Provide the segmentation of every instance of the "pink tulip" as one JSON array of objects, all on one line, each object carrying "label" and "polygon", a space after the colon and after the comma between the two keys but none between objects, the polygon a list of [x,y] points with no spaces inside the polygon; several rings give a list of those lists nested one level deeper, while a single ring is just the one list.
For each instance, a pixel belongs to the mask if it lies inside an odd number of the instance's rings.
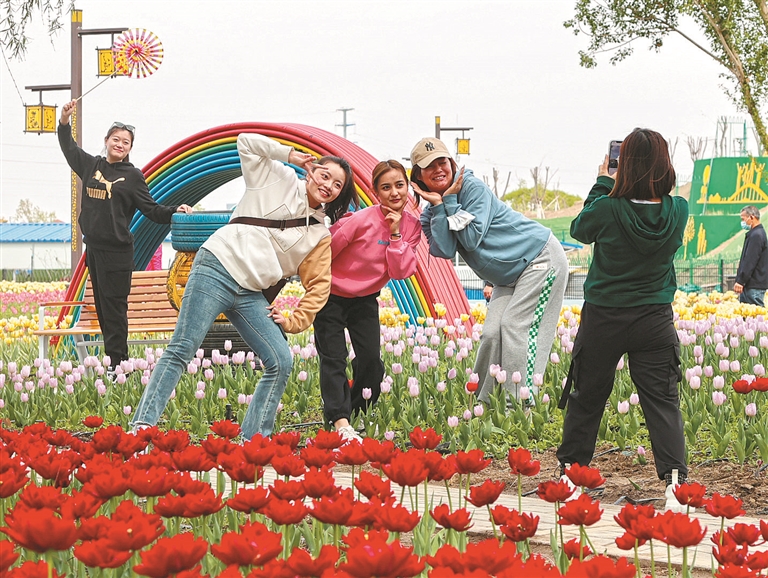
[{"label": "pink tulip", "polygon": [[629,412],[630,405],[628,401],[623,401],[618,403],[617,410],[620,414],[625,414]]},{"label": "pink tulip", "polygon": [[720,391],[716,391],[712,393],[712,399],[714,404],[718,406],[721,406],[726,400],[726,395]]},{"label": "pink tulip", "polygon": [[757,407],[755,403],[750,403],[746,405],[745,410],[745,414],[749,417],[755,417],[757,413]]}]

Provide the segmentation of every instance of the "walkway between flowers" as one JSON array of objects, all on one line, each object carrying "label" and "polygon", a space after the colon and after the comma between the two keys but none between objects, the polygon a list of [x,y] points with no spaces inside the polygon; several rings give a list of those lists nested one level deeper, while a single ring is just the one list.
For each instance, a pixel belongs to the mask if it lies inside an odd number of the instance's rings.
[{"label": "walkway between flowers", "polygon": [[[634,553],[617,548],[614,539],[624,534],[623,530],[614,519],[624,505],[605,504],[601,502],[600,506],[604,511],[599,521],[585,530],[598,553],[616,557],[622,556],[632,559]],[[522,497],[522,512],[539,516],[538,532],[530,541],[537,544],[549,545],[551,532],[556,528],[554,505],[535,497]],[[688,556],[690,566],[708,569],[718,566],[711,553],[713,545],[708,537],[720,529],[720,518],[714,518],[702,510],[690,515],[699,519],[700,523],[707,528],[707,536],[698,547],[689,549]],[[454,508],[465,507],[473,513],[473,525],[467,533],[486,536],[493,536],[493,529],[487,508],[476,508],[470,503],[462,503],[459,507],[460,489],[452,487],[450,498]],[[444,484],[430,483],[429,494],[433,508],[442,503],[448,503],[448,491]],[[352,488],[352,472],[335,467],[334,478],[340,487]],[[518,494],[507,491],[501,495],[494,505],[503,505],[511,509],[518,509]],[[653,552],[657,565],[667,565],[667,546],[659,542],[654,544]],[[726,528],[738,523],[758,525],[760,519],[743,516],[726,522]],[[651,547],[647,544],[639,548],[639,558],[644,563],[651,562]],[[579,538],[578,526],[563,526],[564,539]],[[270,484],[279,477],[271,466],[264,470],[264,484]],[[682,549],[671,548],[672,564],[682,565]],[[420,487],[419,511],[424,516],[423,487]],[[750,547],[751,552],[768,550],[768,543],[763,545]],[[400,495],[401,487],[392,482],[391,486],[396,496]],[[211,484],[216,490],[216,469],[211,474]],[[482,479],[482,474],[475,474],[472,481],[478,484]],[[228,477],[224,496],[230,494]]]}]

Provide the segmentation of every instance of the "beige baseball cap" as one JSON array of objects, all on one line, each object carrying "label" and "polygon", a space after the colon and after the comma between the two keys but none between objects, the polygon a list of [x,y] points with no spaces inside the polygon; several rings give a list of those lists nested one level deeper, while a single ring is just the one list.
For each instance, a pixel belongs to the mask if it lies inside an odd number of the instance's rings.
[{"label": "beige baseball cap", "polygon": [[433,137],[428,137],[420,140],[413,148],[410,156],[412,165],[417,165],[422,169],[426,168],[433,161],[438,158],[444,157],[451,158],[451,155],[446,146],[441,140]]}]

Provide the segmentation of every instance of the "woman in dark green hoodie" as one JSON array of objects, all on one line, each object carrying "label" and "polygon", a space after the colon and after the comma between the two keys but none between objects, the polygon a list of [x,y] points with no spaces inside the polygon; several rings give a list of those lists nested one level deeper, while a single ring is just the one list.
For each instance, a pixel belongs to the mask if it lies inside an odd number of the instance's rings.
[{"label": "woman in dark green hoodie", "polygon": [[582,211],[571,224],[571,236],[584,243],[594,243],[593,258],[584,286],[585,301],[581,314],[581,324],[574,344],[571,368],[560,405],[568,408],[564,424],[563,441],[557,453],[561,465],[573,464],[588,465],[593,457],[599,425],[613,386],[616,367],[623,354],[628,354],[630,375],[637,389],[649,432],[658,476],[668,482],[667,509],[676,509],[679,505],[672,494],[673,484],[687,480],[683,424],[679,404],[678,383],[681,379],[678,338],[673,320],[672,303],[677,286],[673,258],[681,245],[689,208],[685,199],[669,195],[677,180],[665,140],[659,133],[645,129],[636,129],[622,142],[616,178],[608,175],[608,157],[600,167],[597,181],[585,201]]}]

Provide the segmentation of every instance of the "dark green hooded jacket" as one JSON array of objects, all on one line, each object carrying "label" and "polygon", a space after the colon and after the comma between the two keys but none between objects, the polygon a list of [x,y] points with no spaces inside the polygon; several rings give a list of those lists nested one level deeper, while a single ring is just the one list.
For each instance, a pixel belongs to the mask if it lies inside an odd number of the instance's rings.
[{"label": "dark green hooded jacket", "polygon": [[601,176],[591,190],[579,215],[572,221],[570,231],[572,237],[583,243],[594,243],[593,258],[584,286],[585,302],[606,307],[630,307],[649,304],[665,304],[673,301],[677,285],[673,261],[676,252],[682,244],[683,233],[688,217],[688,203],[683,197],[662,196],[662,203],[638,203],[625,198],[608,197],[614,185],[613,178]]}]

